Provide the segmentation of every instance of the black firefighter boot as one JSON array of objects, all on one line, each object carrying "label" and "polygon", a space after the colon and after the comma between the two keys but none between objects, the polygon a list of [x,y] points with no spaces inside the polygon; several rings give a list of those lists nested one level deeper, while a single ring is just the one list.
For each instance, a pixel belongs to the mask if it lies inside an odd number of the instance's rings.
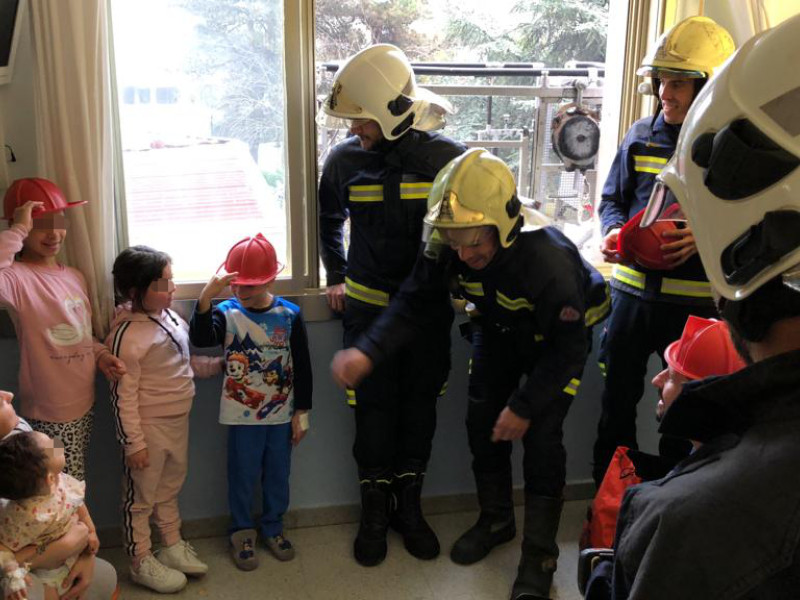
[{"label": "black firefighter boot", "polygon": [[360,470],[361,501],[362,507],[360,524],[354,544],[354,555],[357,562],[363,566],[376,566],[385,559],[387,551],[387,544],[386,540],[392,499],[390,488],[391,484],[391,478],[390,471],[373,469],[369,470]]},{"label": "black firefighter boot", "polygon": [[554,572],[557,567],[557,561],[559,550],[556,539],[563,503],[561,499],[526,494],[524,532],[522,546],[522,553],[517,576],[512,589],[511,600],[548,600]]},{"label": "black firefighter boot", "polygon": [[464,533],[454,544],[450,555],[453,562],[465,565],[472,564],[484,558],[495,546],[512,540],[516,534],[513,503],[511,469],[498,473],[474,473],[480,509],[480,515],[475,525]]},{"label": "black firefighter boot", "polygon": [[416,464],[410,468],[396,474],[392,485],[392,491],[396,500],[395,509],[391,516],[390,522],[393,529],[400,533],[403,537],[405,547],[410,554],[418,559],[429,560],[436,558],[440,552],[440,547],[436,534],[425,520],[421,509],[420,500],[424,474],[424,465]]}]

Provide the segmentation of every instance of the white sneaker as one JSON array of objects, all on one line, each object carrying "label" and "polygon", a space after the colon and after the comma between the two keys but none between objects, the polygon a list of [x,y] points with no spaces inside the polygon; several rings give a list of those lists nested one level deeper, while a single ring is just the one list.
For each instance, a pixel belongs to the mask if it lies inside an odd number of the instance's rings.
[{"label": "white sneaker", "polygon": [[141,560],[138,570],[135,570],[131,565],[130,574],[133,582],[150,589],[159,593],[174,593],[184,588],[187,584],[186,576],[180,571],[168,567],[159,562],[153,555],[149,554]]},{"label": "white sneaker", "polygon": [[200,576],[206,574],[208,570],[208,566],[197,558],[197,553],[193,546],[184,540],[181,540],[174,544],[163,548],[156,553],[158,561],[164,565],[188,575]]}]

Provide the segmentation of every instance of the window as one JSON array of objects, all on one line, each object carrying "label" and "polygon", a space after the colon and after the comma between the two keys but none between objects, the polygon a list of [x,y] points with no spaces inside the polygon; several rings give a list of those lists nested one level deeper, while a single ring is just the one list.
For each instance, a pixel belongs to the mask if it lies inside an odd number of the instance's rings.
[{"label": "window", "polygon": [[[329,89],[336,62],[371,43],[392,42],[404,49],[413,61],[426,61],[428,70],[418,68],[419,82],[450,98],[458,109],[444,133],[473,145],[486,145],[508,162],[516,172],[520,192],[580,244],[588,238],[592,214],[593,173],[566,172],[550,146],[550,121],[558,107],[573,99],[581,86],[583,103],[596,108],[601,102],[608,0],[577,0],[568,4],[555,0],[498,0],[488,5],[480,0],[416,0],[412,3],[378,0],[250,0],[233,3],[226,0],[111,0],[120,128],[119,142],[124,186],[120,186],[121,234],[124,245],[147,244],[172,254],[180,297],[192,297],[222,262],[230,245],[261,230],[273,243],[285,268],[277,286],[280,294],[318,286],[315,175],[328,150],[346,132],[317,130],[313,119],[319,102]],[[485,70],[503,63],[525,63],[525,68],[560,67],[570,60],[591,61],[577,74],[562,76]],[[466,68],[477,63],[483,68],[480,78]]]},{"label": "window", "polygon": [[[371,43],[393,43],[405,51],[414,66],[418,82],[452,101],[458,112],[450,117],[443,133],[470,146],[484,146],[505,160],[516,175],[518,190],[524,201],[552,219],[579,247],[588,249],[594,230],[594,199],[597,179],[595,164],[586,170],[567,170],[551,142],[551,125],[560,108],[577,101],[597,119],[602,105],[608,7],[608,0],[582,0],[568,3],[558,0],[499,0],[489,3],[478,0],[431,0],[408,3],[379,0],[317,0],[316,25],[317,90],[319,103],[328,92],[339,62]],[[347,135],[347,131],[319,131],[319,160],[321,166],[333,145]]]},{"label": "window", "polygon": [[[285,267],[278,287],[297,289],[309,285],[304,240],[306,236],[305,189],[293,181],[297,202],[289,202],[288,156],[292,146],[301,146],[302,118],[290,118],[293,110],[284,103],[288,90],[301,88],[297,69],[290,71],[287,64],[303,59],[300,2],[295,0],[285,10],[283,0],[249,0],[235,3],[223,0],[111,0],[124,190],[121,205],[124,216],[123,240],[127,245],[146,244],[170,253],[176,278],[181,283],[206,282],[224,259],[229,248],[240,239],[261,232],[271,241]],[[304,170],[302,153],[293,152],[297,174]],[[287,143],[289,121],[301,126],[292,129],[293,142]],[[301,242],[292,244],[290,230]],[[286,53],[286,43],[292,44],[295,51]],[[181,296],[195,295],[196,287]]]}]

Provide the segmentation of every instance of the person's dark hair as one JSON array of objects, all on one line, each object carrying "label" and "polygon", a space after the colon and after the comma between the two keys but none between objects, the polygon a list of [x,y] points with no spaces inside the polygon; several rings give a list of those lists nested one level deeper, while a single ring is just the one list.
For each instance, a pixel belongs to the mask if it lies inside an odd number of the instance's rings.
[{"label": "person's dark hair", "polygon": [[48,458],[46,452],[41,448],[32,432],[25,432],[12,435],[0,441],[0,497],[15,501],[32,497],[41,493],[42,486],[48,475]]},{"label": "person's dark hair", "polygon": [[123,250],[115,260],[112,271],[114,283],[115,303],[120,304],[131,301],[133,310],[138,311],[143,311],[143,300],[151,283],[161,278],[164,268],[173,262],[168,254],[143,245],[137,245]]},{"label": "person's dark hair", "polygon": [[800,316],[800,294],[784,285],[780,275],[765,284],[745,299],[737,301],[728,300],[724,298],[720,299],[718,306],[720,314],[729,324],[734,338],[738,337],[748,342],[759,342],[765,339],[770,329],[775,323],[784,319]]}]

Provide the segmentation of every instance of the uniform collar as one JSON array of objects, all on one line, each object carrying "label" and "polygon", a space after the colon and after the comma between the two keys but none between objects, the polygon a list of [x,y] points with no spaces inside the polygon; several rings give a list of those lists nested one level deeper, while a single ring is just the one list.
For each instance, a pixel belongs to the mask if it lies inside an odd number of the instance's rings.
[{"label": "uniform collar", "polygon": [[710,378],[685,384],[682,392],[664,416],[659,431],[683,438],[706,442],[718,436],[731,433],[740,435],[754,423],[777,419],[800,418],[800,350],[796,350],[751,365],[729,376]]},{"label": "uniform collar", "polygon": [[661,133],[666,133],[673,134],[676,139],[681,129],[681,125],[672,125],[665,122],[663,112],[659,112],[658,116],[651,122],[651,130],[654,135]]}]

